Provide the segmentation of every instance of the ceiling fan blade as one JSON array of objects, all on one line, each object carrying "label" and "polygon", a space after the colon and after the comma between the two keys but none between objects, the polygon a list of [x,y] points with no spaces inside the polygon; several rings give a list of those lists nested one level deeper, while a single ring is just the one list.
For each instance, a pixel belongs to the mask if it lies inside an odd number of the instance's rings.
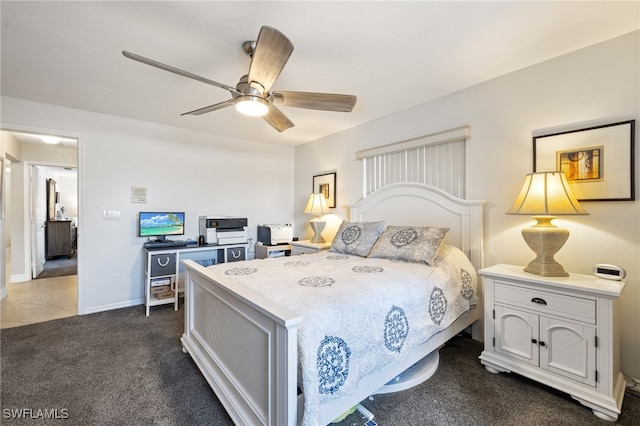
[{"label": "ceiling fan blade", "polygon": [[294,48],[292,44],[287,37],[277,30],[272,27],[262,26],[258,36],[249,71],[249,82],[257,82],[263,86],[265,91],[268,92],[282,70],[289,58]]},{"label": "ceiling fan blade", "polygon": [[181,114],[182,116],[187,115],[201,115],[210,112],[218,110],[234,104],[235,103],[234,99],[229,99],[229,100],[215,104],[205,107],[188,112]]},{"label": "ceiling fan blade", "polygon": [[128,58],[166,71],[202,82],[208,84],[227,90],[233,93],[241,94],[235,87],[229,86],[189,72],[167,65],[127,51],[122,51],[123,55]]},{"label": "ceiling fan blade", "polygon": [[288,107],[292,107],[319,110],[335,111],[340,112],[351,112],[357,101],[357,97],[352,95],[321,93],[287,91],[277,92],[272,93],[273,103]]},{"label": "ceiling fan blade", "polygon": [[268,113],[262,117],[264,120],[279,132],[282,132],[286,130],[295,126],[281,111],[272,105],[270,105]]}]

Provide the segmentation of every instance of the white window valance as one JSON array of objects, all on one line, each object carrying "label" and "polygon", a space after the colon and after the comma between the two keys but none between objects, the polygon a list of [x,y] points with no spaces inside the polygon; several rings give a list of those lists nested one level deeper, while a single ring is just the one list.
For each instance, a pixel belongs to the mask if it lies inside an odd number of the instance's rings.
[{"label": "white window valance", "polygon": [[356,152],[357,159],[363,161],[364,182],[363,197],[379,188],[390,184],[402,182],[411,182],[422,183],[434,186],[460,198],[465,198],[466,161],[465,156],[466,151],[465,144],[470,137],[470,126],[465,126],[452,129]]}]

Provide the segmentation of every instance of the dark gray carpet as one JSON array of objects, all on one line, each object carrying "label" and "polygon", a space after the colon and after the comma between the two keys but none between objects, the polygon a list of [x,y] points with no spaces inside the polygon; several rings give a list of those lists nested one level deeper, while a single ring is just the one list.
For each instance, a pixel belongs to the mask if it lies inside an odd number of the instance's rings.
[{"label": "dark gray carpet", "polygon": [[[64,422],[75,425],[232,425],[230,419],[188,355],[182,352],[179,340],[183,325],[183,311],[174,312],[171,306],[153,308],[150,317],[145,317],[143,307],[129,308],[1,330],[1,424],[47,424]],[[518,376],[507,374],[494,375],[485,371],[478,359],[483,346],[467,337],[458,337],[441,350],[440,368],[428,382],[403,392],[376,396],[362,403],[375,414],[375,421],[381,425],[609,425],[592,415],[590,411],[566,395]],[[640,425],[640,397],[627,393],[617,425]],[[66,420],[20,420],[9,418],[12,410],[31,409],[31,417],[37,416],[39,410],[57,410]],[[363,418],[356,412],[341,422],[341,426],[364,425]]]},{"label": "dark gray carpet", "polygon": [[36,277],[37,279],[71,275],[77,275],[77,258],[75,253],[71,259],[66,256],[59,256],[45,262],[43,272]]},{"label": "dark gray carpet", "polygon": [[183,329],[182,310],[176,312],[168,305],[153,309],[150,316],[146,317],[142,306],[56,320],[43,323],[1,330],[1,392],[2,424],[50,424],[52,420],[30,421],[6,419],[6,409],[30,408],[35,413],[37,409],[66,409],[68,414],[67,424],[80,425],[233,425],[230,419],[189,356],[183,353],[179,340]]}]

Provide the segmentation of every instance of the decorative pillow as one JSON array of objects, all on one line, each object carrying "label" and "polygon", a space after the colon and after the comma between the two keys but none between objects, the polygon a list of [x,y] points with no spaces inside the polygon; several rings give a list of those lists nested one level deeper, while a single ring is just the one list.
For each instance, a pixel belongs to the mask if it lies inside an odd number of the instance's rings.
[{"label": "decorative pillow", "polygon": [[381,234],[385,228],[385,221],[375,222],[349,222],[344,220],[340,226],[334,238],[330,251],[340,253],[355,255],[362,257],[366,257],[369,253]]},{"label": "decorative pillow", "polygon": [[376,258],[382,258],[400,260],[417,263],[425,263],[430,266],[433,266],[433,262],[438,253],[443,240],[449,228],[429,227],[388,226],[379,238],[369,254],[369,257]]}]

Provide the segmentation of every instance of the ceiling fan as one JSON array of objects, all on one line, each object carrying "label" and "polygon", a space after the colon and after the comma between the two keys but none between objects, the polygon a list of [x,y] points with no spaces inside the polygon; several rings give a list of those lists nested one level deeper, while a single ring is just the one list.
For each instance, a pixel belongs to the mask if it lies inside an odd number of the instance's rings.
[{"label": "ceiling fan", "polygon": [[234,104],[237,110],[247,115],[262,116],[264,120],[279,132],[285,131],[295,125],[275,105],[281,106],[341,112],[351,112],[358,98],[352,95],[324,93],[285,91],[269,92],[287,62],[294,48],[288,38],[276,29],[264,25],[260,30],[257,40],[243,42],[242,49],[252,58],[248,74],[242,76],[235,87],[220,83],[209,79],[144,57],[127,51],[122,52],[124,56],[142,63],[230,91],[231,99],[181,114],[185,115],[199,115],[218,110]]}]

